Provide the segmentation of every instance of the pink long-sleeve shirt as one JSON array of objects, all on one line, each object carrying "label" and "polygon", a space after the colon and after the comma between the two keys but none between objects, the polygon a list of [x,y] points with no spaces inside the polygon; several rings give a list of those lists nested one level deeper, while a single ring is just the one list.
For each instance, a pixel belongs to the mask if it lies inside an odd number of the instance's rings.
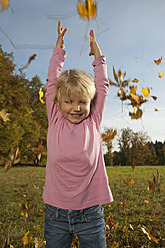
[{"label": "pink long-sleeve shirt", "polygon": [[108,90],[107,68],[104,55],[99,57],[93,62],[95,80],[95,84],[97,92],[97,97],[95,107],[88,117],[78,124],[74,124],[68,121],[62,114],[60,110],[53,100],[55,95],[56,87],[55,88],[56,81],[62,70],[65,58],[65,51],[60,48],[55,48],[50,62],[46,87],[46,100],[48,120],[49,124],[47,138],[47,154],[46,177],[43,195],[43,199],[45,203],[64,209],[74,210],[78,210],[101,204],[105,204],[113,201],[112,194],[109,185],[104,162],[102,150],[101,129],[101,122],[105,106]]}]

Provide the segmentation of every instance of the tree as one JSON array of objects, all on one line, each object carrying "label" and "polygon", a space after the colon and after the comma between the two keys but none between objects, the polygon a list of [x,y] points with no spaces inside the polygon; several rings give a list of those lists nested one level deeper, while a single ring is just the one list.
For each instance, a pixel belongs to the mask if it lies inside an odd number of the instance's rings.
[{"label": "tree", "polygon": [[0,46],[0,111],[8,114],[8,118],[5,120],[1,115],[0,120],[0,156],[3,158],[8,156],[9,152],[19,146],[21,161],[26,162],[26,163],[32,161],[32,157],[34,157],[34,154],[31,150],[32,147],[40,144],[41,143],[46,146],[47,121],[46,110],[46,106],[39,101],[39,91],[40,87],[44,87],[40,80],[38,76],[36,76],[30,81],[26,79],[24,74],[20,71],[20,75],[14,74],[15,66],[13,62],[13,55],[4,52]]},{"label": "tree", "polygon": [[145,165],[149,155],[150,156],[151,156],[149,147],[147,145],[149,138],[146,132],[141,131],[139,132],[132,132],[134,131],[128,128],[124,128],[126,129],[122,129],[120,135],[118,139],[119,148],[120,164],[123,165],[131,165],[133,159],[135,160],[137,165]]},{"label": "tree", "polygon": [[125,129],[122,129],[118,138],[119,151],[120,157],[120,164],[123,165],[129,165],[131,162],[130,153],[130,149],[132,145],[131,141],[132,141],[133,136],[133,132],[132,130],[128,128],[123,128]]}]

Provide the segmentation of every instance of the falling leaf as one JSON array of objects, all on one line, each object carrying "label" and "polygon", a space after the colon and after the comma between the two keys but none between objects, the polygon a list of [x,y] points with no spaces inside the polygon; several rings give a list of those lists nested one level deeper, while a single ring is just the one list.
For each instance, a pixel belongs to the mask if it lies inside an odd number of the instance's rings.
[{"label": "falling leaf", "polygon": [[156,109],[158,108],[154,108],[154,109],[156,112],[160,110]]},{"label": "falling leaf", "polygon": [[11,115],[5,111],[7,110],[3,109],[0,111],[0,116],[3,120],[4,122],[9,121],[8,115],[9,116]]},{"label": "falling leaf", "polygon": [[159,79],[160,78],[164,76],[164,73],[162,72],[157,74],[159,75]]},{"label": "falling leaf", "polygon": [[137,83],[140,81],[136,78],[135,78],[131,81]]},{"label": "falling leaf", "polygon": [[162,55],[161,58],[157,59],[159,60],[154,60],[154,61],[158,66],[162,61]]},{"label": "falling leaf", "polygon": [[137,119],[141,118],[141,117],[143,113],[141,109],[139,108],[138,107],[136,113],[133,113],[129,112],[129,116],[131,116],[131,119]]},{"label": "falling leaf", "polygon": [[29,66],[31,62],[32,61],[36,59],[34,58],[38,55],[34,54],[33,55],[29,57],[29,59],[27,63],[23,68],[24,69],[28,67],[29,67]]},{"label": "falling leaf", "polygon": [[161,184],[159,170],[157,170],[157,174],[156,176],[154,172],[153,176],[153,180],[148,182],[148,188],[147,188],[149,193],[153,193],[156,192],[160,193],[161,188]]},{"label": "falling leaf", "polygon": [[151,234],[149,230],[148,232],[144,226],[142,227],[141,228],[144,234],[146,234],[149,239],[154,241],[154,242],[158,244],[158,242],[156,238],[152,235]]},{"label": "falling leaf", "polygon": [[137,104],[139,105],[140,103],[139,99],[140,101],[139,95],[138,95],[131,93],[129,95],[129,99],[133,101]]},{"label": "falling leaf", "polygon": [[157,98],[156,96],[155,96],[151,96],[156,102]]},{"label": "falling leaf", "polygon": [[129,178],[127,177],[126,180],[123,181],[128,185],[131,184],[135,183],[134,182],[133,178]]},{"label": "falling leaf", "polygon": [[133,171],[136,165],[136,161],[134,157],[132,160],[132,164],[131,164]]},{"label": "falling leaf", "polygon": [[114,131],[112,127],[110,130],[109,128],[107,132],[102,134],[102,138],[104,142],[108,142],[112,141],[117,134],[117,130],[115,128]]},{"label": "falling leaf", "polygon": [[85,4],[83,1],[79,0],[77,4],[77,9],[80,17],[84,19],[94,19],[96,17],[97,11],[97,5],[95,1],[96,0],[85,0]]},{"label": "falling leaf", "polygon": [[42,86],[39,91],[39,99],[43,105],[44,103],[45,105],[45,103],[42,98],[44,94],[42,90]]},{"label": "falling leaf", "polygon": [[0,1],[1,9],[0,10],[4,10],[4,9],[8,8],[9,4],[9,0],[2,0]]},{"label": "falling leaf", "polygon": [[27,244],[28,245],[29,242],[28,239],[27,235],[29,234],[29,230],[24,236],[23,239],[22,237],[24,248]]},{"label": "falling leaf", "polygon": [[142,92],[144,96],[144,97],[148,97],[150,93],[150,89],[148,87],[146,88],[142,88]]}]

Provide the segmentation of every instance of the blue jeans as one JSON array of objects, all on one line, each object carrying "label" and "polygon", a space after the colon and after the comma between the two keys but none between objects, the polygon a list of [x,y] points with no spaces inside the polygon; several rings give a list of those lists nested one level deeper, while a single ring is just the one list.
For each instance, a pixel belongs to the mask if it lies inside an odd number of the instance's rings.
[{"label": "blue jeans", "polygon": [[105,230],[104,211],[103,207],[100,205],[95,206],[81,210],[68,210],[57,208],[53,206],[46,204],[45,209],[45,230],[46,248],[70,248],[72,242],[73,234],[77,235],[79,242],[81,248],[106,248],[106,235]]}]

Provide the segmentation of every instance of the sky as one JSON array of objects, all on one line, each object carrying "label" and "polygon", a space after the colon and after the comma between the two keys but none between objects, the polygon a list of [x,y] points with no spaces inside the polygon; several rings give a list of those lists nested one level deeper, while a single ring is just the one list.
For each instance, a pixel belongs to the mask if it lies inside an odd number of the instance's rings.
[{"label": "sky", "polygon": [[[143,114],[141,119],[131,120],[129,113],[134,110],[128,101],[122,102],[117,95],[118,88],[113,86],[109,86],[109,92],[104,116],[102,124],[102,130],[109,128],[117,129],[119,135],[121,129],[125,128],[129,128],[136,132],[142,131],[147,133],[153,142],[158,141],[165,142],[165,104],[164,95],[165,77],[159,78],[158,73],[165,71],[165,0],[103,0],[97,1],[97,15],[96,20],[87,21],[80,18],[77,11],[77,0],[45,0],[10,0],[10,5],[8,9],[0,12],[0,43],[4,52],[10,53],[13,52],[16,74],[21,67],[26,64],[31,55],[37,54],[36,58],[24,72],[27,79],[31,80],[35,75],[39,76],[43,84],[45,84],[50,60],[57,37],[57,30],[58,20],[61,20],[63,28],[67,27],[68,30],[65,36],[65,48],[67,55],[63,69],[71,69],[75,68],[87,71],[93,75],[93,68],[92,66],[93,58],[88,56],[89,52],[89,33],[90,29],[94,29],[97,41],[101,49],[107,60],[108,76],[113,82],[113,67],[127,73],[125,79],[132,79],[136,78],[140,80],[136,85],[138,89],[137,91],[140,95],[142,87],[150,87],[150,95],[158,96],[155,102],[150,96],[147,102],[142,105]],[[162,63],[158,66],[153,62],[162,57]],[[113,145],[117,147],[117,138]],[[158,111],[153,110],[157,107]]]}]

